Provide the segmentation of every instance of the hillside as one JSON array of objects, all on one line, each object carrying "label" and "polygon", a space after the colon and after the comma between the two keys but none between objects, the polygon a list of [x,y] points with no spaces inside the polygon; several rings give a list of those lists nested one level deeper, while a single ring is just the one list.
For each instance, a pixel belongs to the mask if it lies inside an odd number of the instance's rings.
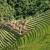
[{"label": "hillside", "polygon": [[50,1],[48,0],[0,0],[0,50],[50,50]]}]

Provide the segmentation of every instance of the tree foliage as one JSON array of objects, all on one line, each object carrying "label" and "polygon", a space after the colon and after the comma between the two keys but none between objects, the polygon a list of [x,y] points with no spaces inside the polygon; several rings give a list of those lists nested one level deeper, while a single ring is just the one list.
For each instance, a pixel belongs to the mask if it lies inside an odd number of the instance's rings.
[{"label": "tree foliage", "polygon": [[1,3],[0,5],[0,16],[4,17],[9,16],[13,16],[14,15],[14,11],[16,11],[12,8],[11,7],[11,6],[7,4],[2,5]]},{"label": "tree foliage", "polygon": [[[32,15],[35,15],[36,13],[42,13],[48,10],[48,9],[50,9],[50,0],[0,0],[0,2],[3,5],[3,7],[5,6],[5,8],[3,8],[6,11],[5,9],[7,9],[8,8],[9,10],[7,10],[6,14],[10,14],[10,16],[14,16],[15,18],[18,18],[19,17],[20,18],[21,16],[25,18],[25,16],[29,16],[29,15],[32,16]],[[9,16],[9,15],[6,15],[6,16]],[[3,4],[5,4],[4,6]],[[3,14],[5,14],[4,12]],[[6,5],[6,6],[5,6]],[[14,11],[15,10],[15,11]],[[14,13],[13,12],[14,12]],[[4,16],[4,15],[3,15]],[[19,16],[20,16],[20,17]]]},{"label": "tree foliage", "polygon": [[48,0],[7,0],[7,3],[11,5],[13,8],[14,6],[14,8],[16,11],[16,16],[20,15],[25,16],[31,15],[31,16],[35,14],[36,14],[36,12],[40,13],[44,12],[49,9],[50,9],[50,1]]},{"label": "tree foliage", "polygon": [[11,7],[7,2],[7,0],[0,0],[0,17],[3,17],[1,18],[5,17],[9,17],[14,16],[15,12],[14,8]]}]

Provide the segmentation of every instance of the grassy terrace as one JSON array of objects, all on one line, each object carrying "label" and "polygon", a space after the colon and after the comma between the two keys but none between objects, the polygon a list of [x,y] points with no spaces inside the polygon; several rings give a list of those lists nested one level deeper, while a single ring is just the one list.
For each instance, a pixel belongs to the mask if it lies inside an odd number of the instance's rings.
[{"label": "grassy terrace", "polygon": [[50,50],[50,10],[46,11],[46,12],[41,14],[34,17],[28,17],[30,18],[26,19],[27,25],[26,23],[27,29],[30,31],[25,30],[28,32],[24,33],[26,32],[23,32],[25,35],[20,36],[22,35],[18,34],[18,32],[15,32],[13,28],[11,31],[11,29],[6,27],[0,28],[0,50]]}]

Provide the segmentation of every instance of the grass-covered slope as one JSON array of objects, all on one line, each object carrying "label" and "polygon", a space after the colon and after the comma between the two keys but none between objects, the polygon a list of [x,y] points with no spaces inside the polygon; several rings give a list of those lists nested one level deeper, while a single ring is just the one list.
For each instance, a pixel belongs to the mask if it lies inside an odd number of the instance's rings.
[{"label": "grass-covered slope", "polygon": [[21,36],[16,34],[18,33],[17,32],[13,32],[15,31],[8,29],[10,28],[6,28],[6,27],[2,29],[1,27],[0,30],[0,50],[50,50],[50,10],[46,11],[46,12],[41,14],[34,17],[30,17],[26,19],[27,24],[26,25],[28,30],[30,30],[26,32],[25,35]]}]

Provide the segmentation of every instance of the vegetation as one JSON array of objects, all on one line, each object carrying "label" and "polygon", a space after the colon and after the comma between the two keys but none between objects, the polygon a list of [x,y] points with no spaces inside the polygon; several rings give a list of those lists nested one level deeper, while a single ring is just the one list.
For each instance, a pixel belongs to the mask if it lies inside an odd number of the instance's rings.
[{"label": "vegetation", "polygon": [[40,13],[39,14],[44,12],[48,10],[49,8],[50,10],[50,0],[0,0],[0,5],[1,3],[0,7],[1,5],[0,9],[2,13],[1,12],[2,16],[12,16],[16,18],[17,19],[21,18],[21,17],[25,18],[27,16],[32,16],[36,14],[36,13]]},{"label": "vegetation", "polygon": [[50,0],[0,0],[0,50],[50,50]]}]

